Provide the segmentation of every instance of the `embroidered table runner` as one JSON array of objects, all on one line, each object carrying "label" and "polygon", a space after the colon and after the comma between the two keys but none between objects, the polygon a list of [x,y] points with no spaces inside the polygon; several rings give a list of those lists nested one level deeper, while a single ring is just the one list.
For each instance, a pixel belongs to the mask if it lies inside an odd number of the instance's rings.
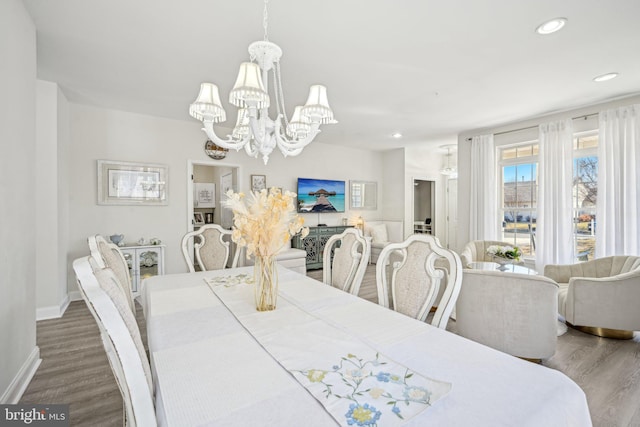
[{"label": "embroidered table runner", "polygon": [[390,359],[376,351],[373,347],[329,321],[306,311],[280,291],[277,310],[259,313],[255,308],[251,276],[241,275],[205,279],[211,290],[264,349],[319,401],[338,423],[345,426],[355,425],[362,426],[393,426],[400,425],[427,408],[450,391],[452,384],[425,377]]}]

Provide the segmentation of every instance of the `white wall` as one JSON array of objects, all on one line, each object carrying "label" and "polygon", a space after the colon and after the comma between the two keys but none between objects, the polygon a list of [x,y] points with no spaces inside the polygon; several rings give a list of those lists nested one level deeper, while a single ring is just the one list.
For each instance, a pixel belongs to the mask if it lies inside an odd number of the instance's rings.
[{"label": "white wall", "polygon": [[66,288],[67,278],[66,255],[67,217],[68,194],[65,190],[68,179],[66,175],[68,150],[68,103],[55,83],[38,80],[36,84],[36,144],[37,148],[33,163],[35,167],[36,222],[34,224],[38,238],[38,245],[36,245],[36,310],[38,320],[60,316],[68,303]]},{"label": "white wall", "polygon": [[2,152],[0,158],[0,259],[0,403],[16,403],[39,362],[39,352],[36,345],[35,300],[35,276],[34,265],[37,242],[34,223],[36,219],[35,177],[33,166],[36,152],[35,119],[36,103],[36,34],[34,25],[20,0],[2,0],[0,4],[0,56],[2,63],[0,71],[0,145]]},{"label": "white wall", "polygon": [[382,216],[370,218],[365,217],[365,219],[379,219],[401,221],[405,221],[404,214],[406,197],[403,190],[404,186],[404,172],[405,168],[404,161],[405,156],[403,147],[399,149],[384,151],[382,154],[384,158],[383,167],[383,173],[382,188],[383,198],[380,199],[378,204],[382,209]]},{"label": "white wall", "polygon": [[[105,235],[124,233],[126,242],[134,242],[141,238],[159,237],[167,247],[165,257],[166,273],[187,272],[180,250],[180,241],[187,228],[187,159],[206,162],[211,160],[203,151],[206,137],[195,120],[179,121],[74,104],[70,104],[71,156],[69,174],[70,187],[68,265],[76,258],[88,253],[86,241],[87,236],[98,233]],[[309,145],[300,156],[285,159],[278,150],[273,153],[266,167],[260,159],[249,158],[244,151],[231,151],[219,165],[240,165],[239,190],[247,191],[251,174],[265,174],[268,185],[296,191],[297,177],[322,178],[348,181],[352,179],[382,182],[382,153],[374,152],[321,143],[321,134],[316,142]],[[169,168],[169,206],[97,206],[97,190],[96,163],[98,159],[166,164]],[[362,213],[364,218],[382,218],[381,208],[377,211],[361,211],[320,215],[320,222],[335,225],[341,223],[341,218]],[[303,214],[307,225],[317,225],[318,214]],[[71,274],[68,280],[69,290],[77,289]]]},{"label": "white wall", "polygon": [[37,148],[34,159],[36,187],[36,204],[37,220],[34,224],[38,238],[36,249],[36,307],[42,307],[56,304],[56,287],[49,285],[53,282],[51,272],[57,271],[58,258],[57,238],[58,234],[57,185],[57,88],[55,84],[37,80],[36,89],[37,94],[36,111],[36,134]]},{"label": "white wall", "polygon": [[58,137],[57,139],[58,145],[57,160],[58,166],[57,170],[58,222],[58,239],[57,243],[58,251],[58,277],[57,281],[58,297],[58,301],[60,301],[60,313],[62,314],[66,308],[68,301],[67,283],[68,277],[75,277],[71,265],[67,263],[67,253],[69,245],[69,233],[70,225],[69,220],[70,208],[69,210],[70,198],[69,190],[70,184],[70,130],[69,103],[58,86],[57,91],[57,100],[58,106],[57,115],[58,119],[57,132]]},{"label": "white wall", "polygon": [[472,130],[459,135],[458,142],[458,168],[459,172],[458,179],[458,230],[457,247],[462,248],[469,240],[470,201],[471,182],[470,184],[471,146],[469,138],[477,135],[492,134],[497,134],[494,139],[496,146],[537,139],[539,134],[537,126],[543,123],[570,118],[577,118],[574,122],[574,132],[598,129],[598,121],[596,115],[586,119],[582,117],[598,113],[604,110],[621,106],[635,104],[640,102],[640,96],[634,96],[615,101],[587,106],[573,110],[531,119],[499,127]]}]

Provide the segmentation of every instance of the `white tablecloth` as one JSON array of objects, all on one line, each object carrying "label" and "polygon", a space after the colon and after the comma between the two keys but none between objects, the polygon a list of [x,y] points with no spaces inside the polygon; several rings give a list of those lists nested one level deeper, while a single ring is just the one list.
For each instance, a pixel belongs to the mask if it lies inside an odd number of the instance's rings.
[{"label": "white tablecloth", "polygon": [[[256,341],[205,283],[204,278],[253,272],[251,267],[189,274],[157,276],[143,281],[142,300],[146,315],[148,340],[156,391],[156,407],[159,425],[175,426],[214,425],[229,426],[267,425],[280,426],[319,426],[336,425],[336,421],[314,397]],[[286,269],[279,269],[280,290],[287,300],[317,317],[326,319],[374,348],[385,356],[423,376],[451,383],[451,391],[431,406],[406,422],[410,426],[590,426],[591,422],[584,392],[561,372],[515,358],[373,304]],[[265,329],[270,326],[265,315]]]}]

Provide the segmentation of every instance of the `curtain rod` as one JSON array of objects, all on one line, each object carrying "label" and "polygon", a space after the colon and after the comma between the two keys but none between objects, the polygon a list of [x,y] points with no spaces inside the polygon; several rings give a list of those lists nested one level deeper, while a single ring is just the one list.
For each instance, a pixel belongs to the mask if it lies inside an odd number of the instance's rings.
[{"label": "curtain rod", "polygon": [[[539,127],[539,125],[534,125],[530,126],[506,131],[498,132],[497,132],[493,134],[494,136],[517,132],[525,130],[534,129]],[[596,116],[600,113],[594,113],[590,114],[586,114],[571,118],[573,120],[583,119],[585,120],[589,118],[590,117]],[[467,138],[464,140],[469,141],[473,140],[471,139],[473,138]]]}]

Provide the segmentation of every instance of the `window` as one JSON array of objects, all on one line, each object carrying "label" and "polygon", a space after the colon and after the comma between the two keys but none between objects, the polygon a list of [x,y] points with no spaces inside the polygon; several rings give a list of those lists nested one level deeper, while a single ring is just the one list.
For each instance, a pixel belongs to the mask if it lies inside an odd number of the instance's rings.
[{"label": "window", "polygon": [[[538,141],[530,141],[514,146],[509,146],[499,149],[499,161],[501,176],[501,200],[499,212],[502,224],[500,240],[519,247],[527,257],[535,254],[536,219],[538,180]],[[573,208],[575,252],[580,260],[586,260],[594,257],[595,243],[598,160],[597,155],[598,137],[597,132],[575,134],[574,145],[572,203]]]},{"label": "window", "polygon": [[598,160],[597,156],[598,136],[596,132],[591,134],[577,135],[574,139],[574,150],[573,173],[572,204],[574,212],[574,222],[575,252],[578,258],[582,260],[593,259],[595,255],[595,244],[596,212],[598,173]]},{"label": "window", "polygon": [[500,160],[502,181],[501,186],[502,192],[500,214],[502,219],[501,240],[519,247],[524,255],[532,256],[535,252],[535,235],[538,181],[537,176],[538,146],[537,142],[504,148],[500,152]]}]

